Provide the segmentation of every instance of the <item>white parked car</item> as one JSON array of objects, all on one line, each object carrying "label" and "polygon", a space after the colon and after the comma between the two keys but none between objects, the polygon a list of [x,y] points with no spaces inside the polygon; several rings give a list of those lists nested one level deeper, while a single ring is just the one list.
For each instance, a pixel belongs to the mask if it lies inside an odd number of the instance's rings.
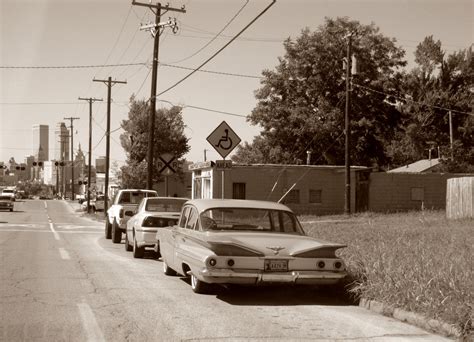
[{"label": "white parked car", "polygon": [[120,243],[122,238],[122,233],[125,233],[127,221],[133,216],[136,209],[143,198],[150,197],[157,197],[158,193],[153,190],[129,189],[120,189],[116,194],[112,204],[107,211],[105,226],[105,237],[108,239],[112,239],[113,243]]},{"label": "white parked car", "polygon": [[125,241],[125,247],[126,251],[133,251],[133,257],[138,258],[143,257],[146,247],[153,247],[158,257],[157,241],[156,237],[157,231],[161,228],[173,226],[178,222],[182,206],[189,200],[185,198],[167,197],[150,197],[144,198],[136,210],[135,215],[128,220],[127,225]]}]

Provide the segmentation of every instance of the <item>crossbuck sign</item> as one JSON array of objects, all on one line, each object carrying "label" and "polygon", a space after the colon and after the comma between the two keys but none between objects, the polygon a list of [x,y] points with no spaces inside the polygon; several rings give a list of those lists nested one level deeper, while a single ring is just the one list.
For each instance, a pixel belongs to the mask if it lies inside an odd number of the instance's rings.
[{"label": "crossbuck sign", "polygon": [[180,165],[179,161],[177,160],[175,156],[169,153],[165,153],[160,156],[158,162],[157,161],[159,172],[162,174],[167,176],[176,173]]}]

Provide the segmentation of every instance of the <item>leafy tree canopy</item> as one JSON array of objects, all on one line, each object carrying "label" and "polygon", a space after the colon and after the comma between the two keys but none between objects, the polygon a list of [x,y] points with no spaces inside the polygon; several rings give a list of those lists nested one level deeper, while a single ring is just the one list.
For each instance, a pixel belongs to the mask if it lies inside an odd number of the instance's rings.
[{"label": "leafy tree canopy", "polygon": [[[417,47],[415,54],[417,66],[404,76],[402,89],[405,99],[400,107],[402,114],[400,128],[387,150],[395,166],[428,158],[428,150],[434,150],[431,157],[440,157],[444,165],[443,171],[452,172],[474,172],[474,113],[472,113],[474,82],[474,63],[471,50],[465,49],[446,56],[439,41],[434,41],[433,36],[428,36]],[[451,128],[449,112],[451,108]],[[451,148],[451,129],[453,143]]]},{"label": "leafy tree canopy", "polygon": [[[396,46],[394,40],[383,36],[375,25],[362,25],[358,22],[343,18],[331,19],[327,17],[325,23],[314,32],[306,28],[296,40],[288,38],[284,43],[285,55],[280,58],[275,70],[264,70],[261,88],[256,91],[257,105],[248,119],[252,124],[260,125],[263,129],[261,135],[252,143],[239,148],[233,160],[259,160],[264,163],[297,163],[306,160],[306,150],[311,150],[314,156],[313,163],[324,164],[344,164],[344,118],[346,85],[345,84],[343,62],[346,56],[347,34],[353,31],[352,50],[357,60],[360,72],[354,78],[351,109],[352,159],[354,165],[381,165],[388,159],[383,148],[389,138],[394,137],[400,114],[394,105],[395,100],[384,94],[398,90],[401,77],[399,69],[407,63],[403,60],[404,51]],[[380,92],[370,94],[364,86]]]},{"label": "leafy tree canopy", "polygon": [[[137,188],[142,188],[146,187],[147,172],[147,160],[149,124],[149,118],[150,108],[148,103],[142,100],[136,100],[133,95],[130,100],[130,110],[128,115],[128,119],[122,121],[121,126],[124,130],[120,137],[121,144],[125,151],[127,156],[127,163],[121,169],[122,186]],[[156,111],[154,141],[154,183],[160,181],[160,177],[157,162],[160,155],[167,153],[174,154],[178,160],[189,151],[188,139],[183,132],[185,127],[181,113],[181,107],[174,106],[169,109],[162,108]]]}]

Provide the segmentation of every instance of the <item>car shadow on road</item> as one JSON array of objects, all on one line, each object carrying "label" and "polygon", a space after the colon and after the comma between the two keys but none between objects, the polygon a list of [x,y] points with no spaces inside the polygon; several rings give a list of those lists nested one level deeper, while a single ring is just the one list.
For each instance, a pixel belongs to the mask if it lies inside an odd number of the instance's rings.
[{"label": "car shadow on road", "polygon": [[[260,305],[273,306],[320,305],[333,306],[345,306],[358,305],[358,300],[348,292],[341,286],[332,287],[328,286],[302,285],[273,285],[248,286],[240,285],[213,285],[209,295],[216,295],[216,298],[232,305],[245,306],[256,306]],[[182,277],[181,280],[190,283],[189,277]]]}]

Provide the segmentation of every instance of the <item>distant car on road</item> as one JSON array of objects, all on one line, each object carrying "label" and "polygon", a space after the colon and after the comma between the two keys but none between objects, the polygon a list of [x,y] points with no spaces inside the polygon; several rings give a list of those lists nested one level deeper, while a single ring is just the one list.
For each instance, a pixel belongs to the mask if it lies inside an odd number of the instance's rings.
[{"label": "distant car on road", "polygon": [[158,250],[155,248],[157,244],[156,234],[159,228],[174,226],[177,223],[183,204],[189,200],[185,198],[165,197],[149,197],[143,199],[132,217],[128,220],[125,239],[125,247],[126,251],[133,251],[133,257],[138,258],[143,257],[146,247],[153,247],[158,257]]},{"label": "distant car on road", "polygon": [[[90,207],[93,212],[100,211],[104,211],[105,203],[105,196],[103,195],[97,195],[95,199],[91,199],[89,202]],[[87,200],[84,200],[84,202],[82,202],[81,207],[83,210],[87,210]]]},{"label": "distant car on road", "polygon": [[189,200],[183,207],[178,224],[170,229],[161,229],[157,232],[163,265],[163,270],[166,275],[178,274],[191,277],[191,286],[195,293],[207,293],[210,289],[210,284],[239,284],[256,285],[262,283],[325,284],[336,284],[346,276],[345,265],[342,259],[336,256],[336,251],[346,245],[323,241],[307,236],[293,212],[286,206],[273,202],[242,200],[201,200]]},{"label": "distant car on road", "polygon": [[15,189],[11,188],[5,188],[4,190],[3,188],[1,195],[3,195],[8,196],[12,198],[12,201],[15,201],[16,193]]},{"label": "distant car on road", "polygon": [[8,195],[2,195],[4,194],[0,195],[0,209],[3,210],[9,210],[11,213],[14,209],[14,200],[12,196]]},{"label": "distant car on road", "polygon": [[121,243],[122,233],[125,233],[126,228],[126,224],[130,217],[134,215],[134,212],[143,198],[150,197],[157,197],[158,193],[153,190],[129,189],[122,189],[117,191],[113,203],[107,211],[105,223],[105,237],[108,239],[112,239],[113,243]]}]

